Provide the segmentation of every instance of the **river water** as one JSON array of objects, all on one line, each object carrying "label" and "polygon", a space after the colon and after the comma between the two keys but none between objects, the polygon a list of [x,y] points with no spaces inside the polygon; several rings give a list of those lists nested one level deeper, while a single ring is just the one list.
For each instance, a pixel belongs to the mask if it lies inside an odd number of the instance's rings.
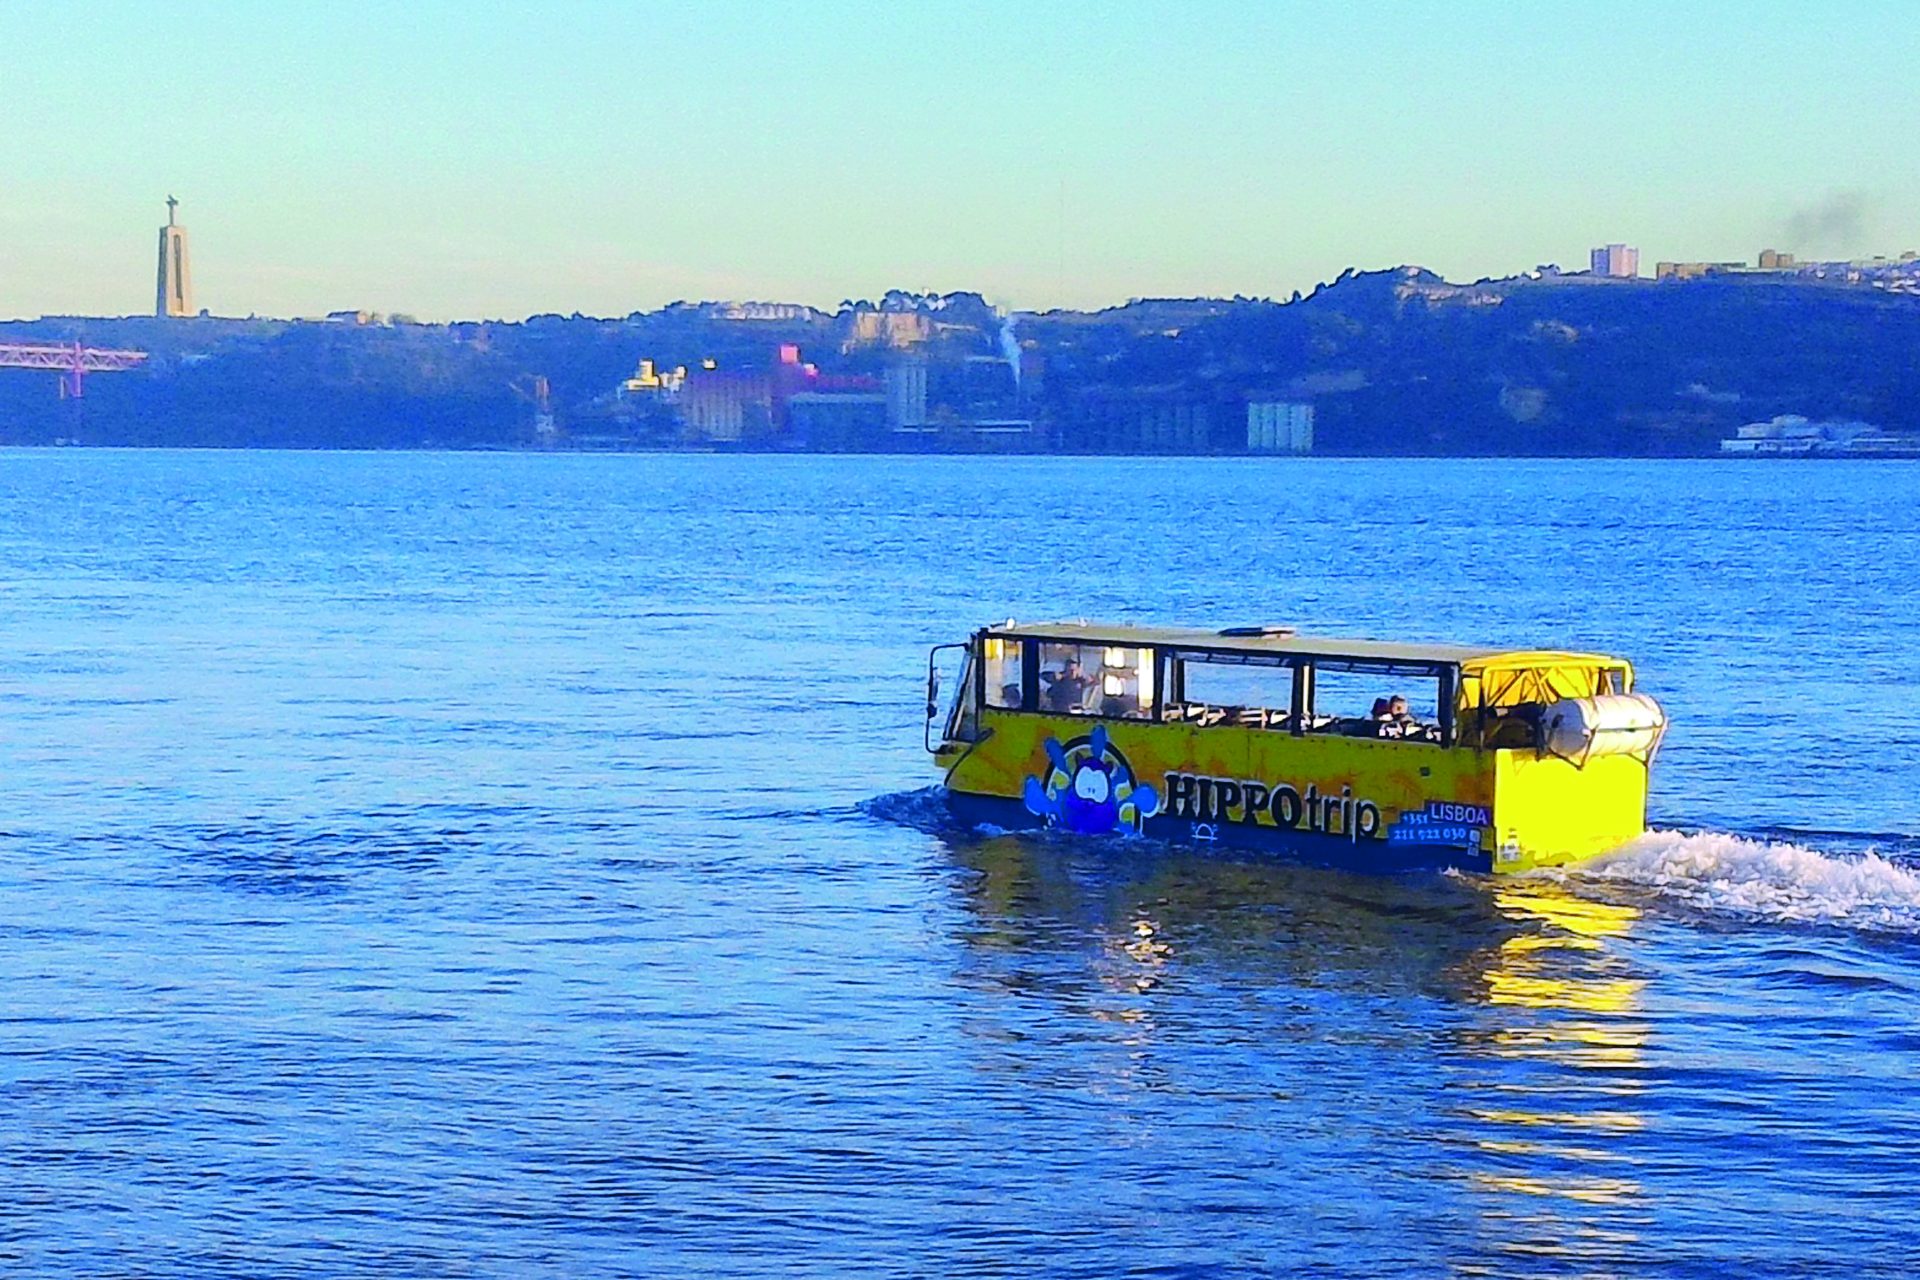
[{"label": "river water", "polygon": [[[1920,1252],[1920,1005],[1919,467],[1902,464],[795,458],[149,452],[0,451],[0,1271],[41,1276],[1196,1275],[1907,1276]],[[1652,836],[1581,871],[1500,883],[1450,874],[1373,878],[1126,843],[1013,838],[943,825],[919,731],[924,648],[1010,614],[1209,624],[1292,621],[1322,633],[1594,648],[1628,655],[1677,721],[1656,769]]]}]

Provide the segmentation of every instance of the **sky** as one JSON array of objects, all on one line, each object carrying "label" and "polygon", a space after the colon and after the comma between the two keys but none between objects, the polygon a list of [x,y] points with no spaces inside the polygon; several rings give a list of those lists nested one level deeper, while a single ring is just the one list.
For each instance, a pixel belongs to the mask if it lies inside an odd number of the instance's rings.
[{"label": "sky", "polygon": [[229,3],[0,0],[0,317],[150,311],[156,236],[170,192],[191,235],[197,302],[217,314],[297,316],[355,307],[440,319],[647,311],[677,299],[779,299],[830,306],[890,289],[976,290],[1011,308],[1104,307],[1139,295],[1288,295],[1354,269],[1418,263],[1458,280],[1584,262],[1590,246],[1624,240],[1656,259],[1750,259],[1765,246],[1832,258],[1920,249],[1920,76],[1914,75],[1911,2],[1368,3],[1058,1],[583,3]]}]

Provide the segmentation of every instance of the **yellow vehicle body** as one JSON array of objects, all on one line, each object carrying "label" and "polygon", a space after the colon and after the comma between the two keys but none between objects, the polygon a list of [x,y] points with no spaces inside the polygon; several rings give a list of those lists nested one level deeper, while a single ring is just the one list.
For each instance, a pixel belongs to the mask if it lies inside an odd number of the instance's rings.
[{"label": "yellow vehicle body", "polygon": [[[964,819],[1002,828],[1051,827],[1088,834],[1137,833],[1166,840],[1270,851],[1374,871],[1445,865],[1503,874],[1576,861],[1615,848],[1644,832],[1650,763],[1664,721],[1618,750],[1596,730],[1582,746],[1544,728],[1551,709],[1600,703],[1647,707],[1651,700],[1632,700],[1632,667],[1610,656],[1546,651],[1498,651],[1298,637],[1280,629],[1227,633],[1174,629],[1011,623],[977,632],[966,644],[965,674],[933,748],[952,808]],[[1386,722],[1322,714],[1315,689],[1335,672],[1398,681],[1432,680],[1441,700],[1432,724],[1409,717],[1393,737]],[[1188,696],[1197,668],[1218,666],[1262,668],[1290,698],[1285,706],[1216,705]],[[1082,693],[1080,706],[1057,696],[1063,680]],[[1068,658],[1085,658],[1096,673],[1085,677]]]}]

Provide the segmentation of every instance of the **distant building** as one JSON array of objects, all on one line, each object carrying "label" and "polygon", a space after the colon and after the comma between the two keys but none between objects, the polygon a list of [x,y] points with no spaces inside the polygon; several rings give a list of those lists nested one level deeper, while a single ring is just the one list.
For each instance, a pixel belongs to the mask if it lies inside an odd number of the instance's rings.
[{"label": "distant building", "polygon": [[888,424],[891,429],[924,427],[928,419],[928,368],[923,360],[907,359],[888,365],[884,377]]},{"label": "distant building", "polygon": [[1801,415],[1781,415],[1765,422],[1749,423],[1738,428],[1736,435],[1719,442],[1724,455],[1752,457],[1838,456],[1843,457],[1920,457],[1920,433],[1890,433],[1873,424],[1856,420],[1811,420]]},{"label": "distant building", "polygon": [[974,421],[1016,418],[1019,414],[1019,387],[1017,366],[1002,356],[970,355],[959,361],[945,361],[938,366],[933,380],[932,395],[936,403],[945,403],[958,417]]},{"label": "distant building", "polygon": [[1616,278],[1637,278],[1639,273],[1639,253],[1638,248],[1619,243],[1615,243],[1591,250],[1590,258],[1592,275]]},{"label": "distant building", "polygon": [[735,443],[767,436],[771,432],[772,420],[773,380],[766,371],[724,371],[716,369],[690,370],[678,396],[678,411],[689,443]]},{"label": "distant building", "polygon": [[1247,406],[1247,449],[1249,453],[1311,453],[1313,448],[1314,410],[1310,403],[1277,401],[1250,401]]},{"label": "distant building", "polygon": [[812,322],[828,318],[822,313],[809,305],[793,303],[774,303],[749,301],[714,303],[702,308],[706,318],[725,321],[769,323],[790,322]]},{"label": "distant building", "polygon": [[1714,274],[1730,274],[1747,270],[1745,262],[1682,262],[1662,261],[1656,265],[1656,279],[1691,280]]},{"label": "distant building", "polygon": [[880,378],[862,375],[826,375],[804,359],[797,343],[780,343],[771,364],[759,370],[721,371],[710,358],[697,369],[655,375],[650,361],[643,361],[636,377],[623,384],[623,391],[648,391],[647,378],[651,374],[665,401],[674,403],[688,443],[804,444],[810,432],[829,448],[859,448],[865,445],[844,442],[873,428],[885,434],[890,400]]},{"label": "distant building", "polygon": [[940,438],[945,446],[979,452],[1023,452],[1033,450],[1040,437],[1032,419],[1018,418],[997,419],[989,418],[976,420],[943,431]]},{"label": "distant building", "polygon": [[684,384],[688,373],[684,366],[678,366],[671,371],[657,370],[653,360],[644,358],[639,361],[635,374],[621,384],[621,394],[626,395],[640,395],[673,396]]},{"label": "distant building", "polygon": [[861,310],[854,313],[848,340],[849,347],[883,345],[896,349],[904,349],[927,341],[931,335],[933,326],[929,316],[919,311],[891,311]]},{"label": "distant building", "polygon": [[186,228],[177,224],[176,212],[178,201],[170,195],[167,200],[168,223],[159,230],[155,315],[159,317],[186,317],[194,314],[192,281]]},{"label": "distant building", "polygon": [[787,403],[789,433],[794,440],[809,449],[828,451],[862,451],[884,448],[889,436],[889,397],[883,393],[839,392],[810,392],[792,394]]},{"label": "distant building", "polygon": [[[1072,449],[1110,453],[1205,454],[1220,451],[1221,442],[1215,440],[1216,423],[1226,407],[1172,388],[1166,389],[1097,389],[1084,398],[1080,420],[1066,444]],[[1238,439],[1228,447],[1238,450]],[[1239,434],[1237,422],[1230,429]]]},{"label": "distant building", "polygon": [[1905,254],[1895,258],[1884,256],[1838,261],[1804,260],[1791,253],[1766,248],[1759,253],[1754,264],[1742,262],[1662,262],[1657,265],[1657,278],[1686,280],[1712,275],[1792,275],[1804,281],[1831,284],[1865,284],[1898,292],[1914,292],[1920,283],[1920,256]]}]

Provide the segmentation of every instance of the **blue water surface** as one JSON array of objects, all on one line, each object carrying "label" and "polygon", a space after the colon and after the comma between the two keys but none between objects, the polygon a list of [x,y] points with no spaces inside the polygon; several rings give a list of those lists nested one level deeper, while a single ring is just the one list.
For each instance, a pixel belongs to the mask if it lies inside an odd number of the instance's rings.
[{"label": "blue water surface", "polygon": [[[1255,1275],[1906,1276],[1920,1254],[1920,873],[1919,467],[1903,464],[362,455],[0,450],[0,1269],[35,1276]],[[1366,877],[1119,842],[1076,842],[956,830],[941,820],[919,727],[926,646],[1012,614],[1220,625],[1285,620],[1322,632],[1602,649],[1630,656],[1677,722],[1655,771],[1654,836],[1578,872],[1499,882],[1452,875]]]}]

